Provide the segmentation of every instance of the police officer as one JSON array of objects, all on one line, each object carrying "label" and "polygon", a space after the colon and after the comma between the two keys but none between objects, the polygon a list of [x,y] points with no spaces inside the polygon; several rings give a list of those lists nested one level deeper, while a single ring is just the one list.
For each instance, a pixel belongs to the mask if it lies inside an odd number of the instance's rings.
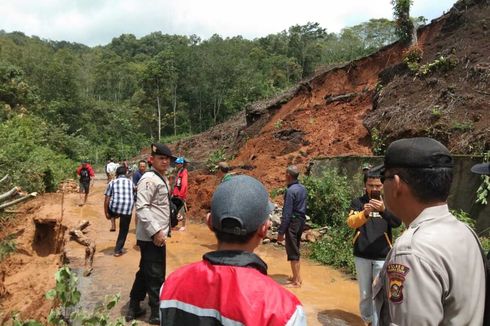
[{"label": "police officer", "polygon": [[389,254],[379,277],[374,283],[373,288],[376,308],[380,313],[380,325],[482,325],[483,320],[485,293],[485,279],[484,264],[478,243],[471,230],[448,211],[447,200],[452,180],[453,159],[446,147],[437,141],[429,138],[413,138],[394,141],[387,149],[384,160],[384,165],[381,169],[386,205],[408,228],[397,240]]},{"label": "police officer", "polygon": [[130,293],[130,301],[128,310],[126,314],[126,320],[130,321],[144,314],[145,310],[140,307],[140,303],[148,293],[151,312],[149,322],[156,325],[160,324],[159,313],[159,290],[165,278],[166,266],[166,237],[169,232],[170,224],[169,191],[169,183],[165,175],[171,161],[175,159],[168,147],[162,144],[151,144],[151,154],[153,165],[153,169],[142,176],[138,184],[137,190],[136,213],[138,221],[136,230],[137,244],[140,248],[141,257],[138,270]]}]

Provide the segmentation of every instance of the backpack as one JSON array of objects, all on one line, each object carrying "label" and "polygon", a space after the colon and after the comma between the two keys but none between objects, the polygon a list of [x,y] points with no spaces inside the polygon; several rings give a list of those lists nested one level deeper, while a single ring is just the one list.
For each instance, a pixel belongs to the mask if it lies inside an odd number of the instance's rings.
[{"label": "backpack", "polygon": [[82,168],[80,172],[80,181],[83,182],[89,182],[90,180],[90,174],[88,168]]},{"label": "backpack", "polygon": [[[153,171],[164,183],[167,189],[168,193],[168,197],[170,214],[170,225],[171,227],[175,227],[178,223],[178,212],[177,207],[173,201],[171,200],[170,191],[166,181],[165,180],[158,172],[154,171]],[[169,237],[170,235],[170,228],[169,230]]]}]

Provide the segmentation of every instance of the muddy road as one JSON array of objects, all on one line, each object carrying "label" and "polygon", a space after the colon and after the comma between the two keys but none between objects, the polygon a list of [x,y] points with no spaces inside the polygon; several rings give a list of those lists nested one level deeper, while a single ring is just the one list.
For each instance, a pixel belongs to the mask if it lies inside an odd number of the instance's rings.
[{"label": "muddy road", "polygon": [[[73,241],[66,241],[65,251],[70,263],[70,267],[79,273],[79,288],[82,294],[81,308],[90,309],[103,300],[105,295],[120,293],[121,300],[112,312],[113,317],[124,315],[129,301],[129,293],[139,263],[139,251],[136,245],[134,217],[131,223],[130,231],[125,245],[126,253],[119,257],[112,256],[118,232],[110,232],[110,222],[106,220],[103,211],[103,202],[106,183],[100,174],[93,185],[86,206],[78,207],[79,197],[76,193],[65,194],[63,200],[63,215],[62,223],[69,228],[83,219],[90,221],[91,225],[87,229],[87,236],[97,242],[92,274],[86,278],[82,276],[85,252],[84,247]],[[308,325],[364,325],[358,314],[358,292],[357,283],[336,270],[304,258],[301,266],[304,283],[301,289],[291,289],[303,303],[308,319]],[[30,257],[36,261],[43,260],[44,265],[36,270],[31,270],[32,264],[18,268],[18,272],[13,275],[6,274],[5,284],[11,295],[2,303],[4,308],[12,308],[23,312],[24,317],[39,316],[39,312],[32,304],[27,311],[23,309],[26,296],[32,295],[32,288],[26,288],[21,279],[28,279],[34,284],[40,284],[35,280],[41,276],[46,288],[38,287],[36,296],[41,299],[46,290],[54,286],[54,272],[57,267],[59,254],[44,254],[40,258],[34,250]],[[192,216],[194,221],[188,225],[185,231],[174,231],[167,244],[167,275],[182,265],[200,260],[203,254],[216,248],[214,236],[200,220],[203,216]],[[257,252],[269,266],[269,275],[282,285],[290,273],[290,267],[287,261],[284,248],[276,245],[269,244],[260,246]],[[27,217],[31,226],[33,216],[60,214],[61,208],[61,194],[54,194],[37,203],[41,207]],[[146,301],[142,306],[147,308],[147,315],[139,319],[139,325],[146,325],[149,313]],[[25,256],[21,262],[26,263],[29,258]],[[29,227],[26,227],[25,235],[29,234]]]}]

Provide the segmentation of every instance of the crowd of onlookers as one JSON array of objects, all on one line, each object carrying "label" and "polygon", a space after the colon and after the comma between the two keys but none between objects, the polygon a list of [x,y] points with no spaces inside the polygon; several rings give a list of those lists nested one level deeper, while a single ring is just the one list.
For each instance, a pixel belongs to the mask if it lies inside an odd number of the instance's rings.
[{"label": "crowd of onlookers", "polygon": [[[301,302],[284,287],[301,288],[303,281],[300,271],[300,239],[305,225],[308,191],[299,181],[300,170],[294,165],[285,167],[285,190],[281,224],[278,230],[278,241],[284,242],[292,273],[285,286],[280,285],[267,276],[267,264],[253,252],[262,242],[271,224],[269,216],[274,207],[264,186],[256,179],[249,176],[231,173],[226,162],[218,165],[224,175],[211,200],[211,210],[206,218],[207,225],[217,238],[217,250],[205,254],[201,261],[180,268],[166,278],[166,240],[171,234],[173,215],[186,212],[187,180],[187,161],[182,157],[176,158],[165,144],[151,144],[151,169],[147,169],[147,161],[140,161],[130,180],[127,176],[128,168],[124,164],[114,169],[107,164],[108,182],[104,206],[106,217],[111,220],[111,231],[116,229],[115,218],[121,219],[114,255],[121,256],[134,205],[136,209],[136,236],[141,255],[139,266],[131,291],[125,320],[130,321],[143,315],[146,310],[139,305],[148,294],[150,310],[149,324],[174,325],[306,325],[306,317]],[[352,243],[359,289],[361,318],[368,325],[488,325],[489,300],[485,300],[488,290],[487,260],[475,233],[451,214],[447,205],[453,174],[453,158],[445,146],[432,138],[411,138],[395,141],[387,148],[383,164],[377,167],[363,166],[364,195],[352,200],[351,209],[346,215],[346,224],[353,229]],[[79,169],[81,191],[91,189],[83,174],[93,177],[93,170],[84,163]],[[489,163],[474,165],[472,172],[490,175]],[[405,225],[403,234],[393,243],[392,229]],[[176,167],[172,183],[166,176],[171,164]],[[179,230],[185,230],[185,223]]]}]

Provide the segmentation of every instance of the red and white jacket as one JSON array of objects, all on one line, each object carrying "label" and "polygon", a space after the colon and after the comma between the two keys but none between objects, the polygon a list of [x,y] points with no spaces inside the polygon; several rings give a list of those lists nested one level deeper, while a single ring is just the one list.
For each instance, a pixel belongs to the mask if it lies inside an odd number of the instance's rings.
[{"label": "red and white jacket", "polygon": [[186,168],[181,168],[178,172],[176,177],[175,184],[172,195],[176,197],[178,197],[185,201],[187,197],[188,181],[188,172]]},{"label": "red and white jacket", "polygon": [[267,265],[255,254],[242,251],[216,251],[205,254],[202,261],[185,266],[172,273],[163,284],[160,297],[161,325],[213,325],[217,324],[228,325],[306,325],[306,318],[300,302],[295,295],[283,288],[267,275]]}]

